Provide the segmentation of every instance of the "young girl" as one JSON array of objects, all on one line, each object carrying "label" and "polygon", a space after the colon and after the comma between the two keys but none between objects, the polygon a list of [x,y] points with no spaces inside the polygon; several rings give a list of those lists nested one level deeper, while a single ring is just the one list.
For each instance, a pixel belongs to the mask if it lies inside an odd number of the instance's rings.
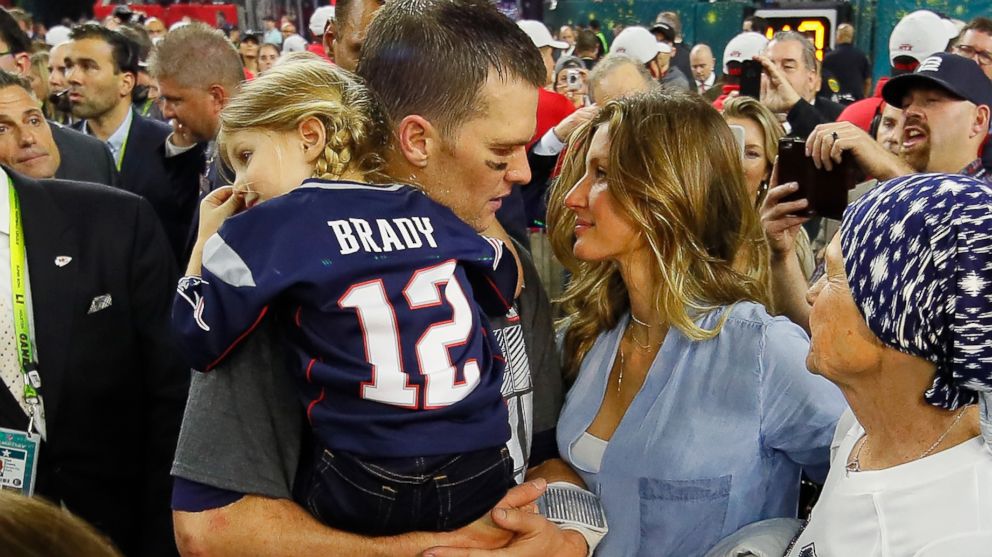
[{"label": "young girl", "polygon": [[216,191],[203,200],[197,243],[174,305],[173,321],[194,369],[210,371],[271,312],[277,320],[291,356],[290,365],[318,445],[305,504],[316,517],[333,526],[362,534],[385,535],[409,530],[453,530],[483,516],[505,493],[512,481],[512,464],[505,444],[509,437],[506,409],[500,394],[504,364],[483,312],[507,312],[517,280],[513,257],[502,258],[502,243],[481,237],[445,207],[433,202],[419,190],[405,185],[372,185],[389,132],[368,90],[355,77],[320,60],[303,60],[277,66],[246,85],[221,114],[221,151],[238,175],[233,187]]}]

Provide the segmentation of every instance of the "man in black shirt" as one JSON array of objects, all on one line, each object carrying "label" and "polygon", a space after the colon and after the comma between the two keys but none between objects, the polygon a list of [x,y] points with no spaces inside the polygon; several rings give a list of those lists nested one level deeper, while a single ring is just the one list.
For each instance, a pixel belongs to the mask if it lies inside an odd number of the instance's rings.
[{"label": "man in black shirt", "polygon": [[848,102],[862,99],[871,94],[871,68],[866,55],[859,49],[853,45],[854,29],[850,24],[845,23],[838,26],[836,41],[836,48],[824,57],[823,67],[825,72],[829,72],[837,81],[841,98]]}]

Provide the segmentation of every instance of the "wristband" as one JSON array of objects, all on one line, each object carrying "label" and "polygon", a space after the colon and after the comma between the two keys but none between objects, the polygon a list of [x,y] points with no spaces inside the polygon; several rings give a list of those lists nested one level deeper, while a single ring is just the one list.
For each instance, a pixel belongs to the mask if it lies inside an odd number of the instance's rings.
[{"label": "wristband", "polygon": [[588,546],[588,557],[592,555],[599,543],[608,531],[608,527],[605,515],[598,497],[589,491],[566,482],[554,482],[549,484],[544,494],[537,502],[539,512],[551,522],[556,524],[560,529],[576,531],[583,536]]}]

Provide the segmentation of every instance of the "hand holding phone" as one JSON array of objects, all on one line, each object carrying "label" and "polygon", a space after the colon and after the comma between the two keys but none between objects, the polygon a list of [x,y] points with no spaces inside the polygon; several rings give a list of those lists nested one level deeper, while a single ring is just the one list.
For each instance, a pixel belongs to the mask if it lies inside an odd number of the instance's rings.
[{"label": "hand holding phone", "polygon": [[816,167],[812,158],[806,156],[805,151],[806,142],[801,138],[785,137],[779,140],[778,165],[778,184],[793,182],[798,184],[797,191],[783,199],[784,203],[805,198],[808,202],[808,209],[797,216],[823,216],[834,219],[840,220],[848,203],[848,193],[862,178],[860,170],[852,156],[842,153],[841,162],[831,170]]},{"label": "hand holding phone", "polygon": [[744,60],[742,63],[742,71],[740,81],[740,95],[760,99],[760,91],[762,70],[762,66],[760,62],[753,60]]}]

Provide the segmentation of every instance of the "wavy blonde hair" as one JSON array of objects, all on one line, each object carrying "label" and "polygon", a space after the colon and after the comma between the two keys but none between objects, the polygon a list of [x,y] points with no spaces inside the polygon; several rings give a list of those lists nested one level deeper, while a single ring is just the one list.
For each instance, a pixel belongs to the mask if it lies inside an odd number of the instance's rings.
[{"label": "wavy blonde hair", "polygon": [[[381,155],[388,143],[389,132],[380,105],[360,78],[321,59],[302,59],[276,65],[253,80],[244,84],[241,90],[221,112],[219,142],[222,146],[231,133],[252,129],[261,129],[282,132],[293,131],[304,120],[315,116],[323,125],[326,133],[325,147],[315,165],[313,177],[338,180],[346,171],[357,171],[370,178],[377,176],[383,164]],[[226,159],[226,149],[222,147],[218,151]]]},{"label": "wavy blonde hair", "polygon": [[[580,261],[573,255],[575,214],[564,207],[564,197],[585,172],[585,159],[592,133],[602,125],[609,125],[610,145],[607,184],[619,210],[623,212],[644,240],[654,259],[652,300],[663,321],[696,341],[715,337],[722,327],[728,312],[712,330],[695,324],[697,316],[743,300],[765,303],[769,298],[767,288],[755,277],[765,245],[755,210],[750,207],[740,159],[733,136],[720,114],[699,96],[676,91],[660,90],[609,102],[595,119],[573,134],[560,178],[552,189],[548,205],[548,229],[553,252],[573,275],[561,299],[568,328],[564,339],[565,375],[571,379],[599,334],[614,327],[630,304],[617,264],[610,261]],[[742,249],[748,254],[742,265],[734,266]]]},{"label": "wavy blonde hair", "polygon": [[[756,123],[762,131],[765,147],[765,159],[770,173],[778,153],[778,142],[785,135],[785,131],[774,114],[756,99],[745,96],[738,96],[725,101],[723,111],[724,119],[731,118],[748,119]],[[759,206],[764,194],[759,194],[757,202]]]}]

